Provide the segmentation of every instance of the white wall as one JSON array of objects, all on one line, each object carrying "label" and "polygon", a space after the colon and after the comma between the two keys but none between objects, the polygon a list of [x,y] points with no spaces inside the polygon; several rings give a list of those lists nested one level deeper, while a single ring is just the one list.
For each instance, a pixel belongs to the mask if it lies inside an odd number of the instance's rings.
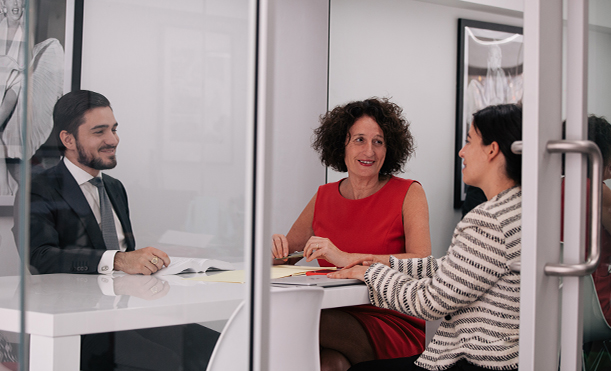
[{"label": "white wall", "polygon": [[268,146],[271,165],[271,181],[268,193],[271,197],[269,212],[271,232],[286,234],[319,186],[325,183],[325,169],[321,164],[315,152],[310,146],[313,129],[318,126],[318,117],[326,111],[327,105],[328,31],[328,20],[329,4],[328,0],[275,0],[270,2],[273,16],[272,21],[268,73],[271,94],[268,98],[271,120],[266,123],[271,126],[272,137]]},{"label": "white wall", "polygon": [[[166,231],[193,233],[203,238],[212,236],[209,246],[218,249],[207,251],[212,255],[227,253],[241,258],[244,244],[244,218],[246,210],[247,168],[251,162],[251,154],[246,152],[248,138],[246,127],[251,114],[248,109],[253,93],[249,91],[252,63],[251,4],[250,0],[179,0],[170,2],[133,0],[99,0],[85,3],[83,46],[82,88],[97,91],[107,96],[112,104],[119,126],[118,167],[108,172],[123,182],[129,194],[131,217],[138,248],[150,245],[167,248],[159,241]],[[190,246],[175,237],[169,245]]]},{"label": "white wall", "polygon": [[[590,27],[589,37],[588,70],[588,113],[604,116],[611,122],[611,28],[601,27]],[[611,6],[608,10],[609,19],[611,19]]]}]

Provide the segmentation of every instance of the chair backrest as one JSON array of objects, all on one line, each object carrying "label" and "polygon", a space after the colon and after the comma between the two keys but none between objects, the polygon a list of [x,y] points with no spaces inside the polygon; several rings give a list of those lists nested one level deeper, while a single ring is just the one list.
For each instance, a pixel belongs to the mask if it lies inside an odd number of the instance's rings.
[{"label": "chair backrest", "polygon": [[[316,371],[320,369],[319,343],[319,324],[322,299],[324,292],[322,288],[306,287],[297,287],[293,288],[272,288],[270,295],[270,333],[269,356],[269,371]],[[242,302],[233,314],[224,328],[212,354],[207,371],[240,371],[248,369],[248,337],[247,318],[249,314]]]},{"label": "chair backrest", "polygon": [[603,314],[594,283],[593,279],[591,275],[584,277],[582,288],[583,292],[584,307],[583,310],[583,343],[594,341],[607,340],[611,339],[611,328],[607,322]]},{"label": "chair backrest", "polygon": [[439,320],[427,321],[426,320],[425,329],[425,348],[430,343],[441,323],[443,319],[437,319]]}]

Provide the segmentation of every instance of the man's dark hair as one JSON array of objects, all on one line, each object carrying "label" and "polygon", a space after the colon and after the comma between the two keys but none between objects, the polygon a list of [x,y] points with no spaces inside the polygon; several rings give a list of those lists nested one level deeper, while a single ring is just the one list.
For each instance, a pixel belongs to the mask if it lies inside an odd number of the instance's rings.
[{"label": "man's dark hair", "polygon": [[60,132],[65,131],[77,138],[78,129],[84,122],[84,116],[90,109],[107,107],[112,108],[108,99],[102,95],[98,93],[86,90],[78,90],[67,93],[56,102],[53,112],[54,130],[53,135],[57,138],[59,150],[63,154],[66,148],[59,137]]},{"label": "man's dark hair", "polygon": [[502,105],[489,106],[477,112],[473,116],[473,126],[481,136],[483,145],[488,145],[496,141],[505,158],[506,166],[505,168],[507,176],[518,184],[521,184],[521,167],[522,163],[521,155],[514,154],[511,150],[511,143],[522,140],[522,110],[520,105],[512,104],[500,104]]}]

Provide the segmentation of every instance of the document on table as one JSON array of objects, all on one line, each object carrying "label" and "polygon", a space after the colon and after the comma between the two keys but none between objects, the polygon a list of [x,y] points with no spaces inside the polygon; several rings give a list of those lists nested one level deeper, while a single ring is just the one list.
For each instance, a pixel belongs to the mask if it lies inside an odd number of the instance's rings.
[{"label": "document on table", "polygon": [[[232,271],[226,271],[211,275],[186,278],[186,280],[202,281],[207,282],[220,282],[241,283],[245,283],[245,270],[234,270]],[[322,267],[312,267],[288,265],[271,266],[271,273],[270,278],[272,279],[304,274],[309,271],[314,271],[324,269],[334,269],[336,268]]]}]

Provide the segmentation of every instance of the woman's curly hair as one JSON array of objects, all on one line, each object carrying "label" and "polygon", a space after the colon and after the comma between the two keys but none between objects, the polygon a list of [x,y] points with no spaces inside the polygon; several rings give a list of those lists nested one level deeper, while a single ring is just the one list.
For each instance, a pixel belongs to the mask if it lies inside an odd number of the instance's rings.
[{"label": "woman's curly hair", "polygon": [[340,172],[347,172],[345,161],[345,148],[349,135],[349,130],[356,121],[364,116],[368,116],[375,120],[383,132],[387,151],[384,163],[380,170],[379,176],[388,176],[402,171],[403,166],[414,151],[414,141],[409,129],[409,123],[402,115],[402,108],[385,98],[373,97],[367,100],[351,102],[345,105],[336,107],[320,117],[321,125],[314,131],[315,137],[312,147],[319,153],[322,164]]}]

